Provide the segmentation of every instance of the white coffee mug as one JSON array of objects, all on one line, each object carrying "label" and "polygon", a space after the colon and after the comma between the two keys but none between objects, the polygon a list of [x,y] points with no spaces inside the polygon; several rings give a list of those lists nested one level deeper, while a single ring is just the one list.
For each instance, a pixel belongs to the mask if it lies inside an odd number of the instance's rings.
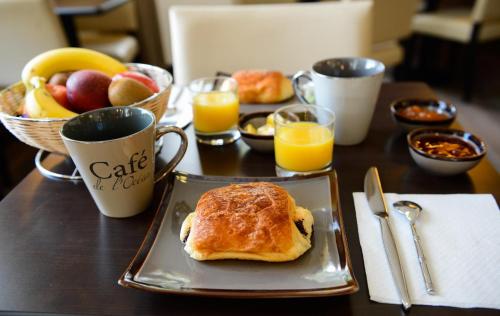
[{"label": "white coffee mug", "polygon": [[[312,103],[331,109],[335,114],[336,118],[335,135],[335,144],[342,145],[354,145],[363,141],[367,134],[372,118],[385,69],[384,64],[376,60],[365,58],[333,58],[316,62],[313,66],[311,71],[300,71],[294,75],[293,80],[294,91],[300,101],[307,104]],[[315,101],[311,102],[306,99],[304,89],[298,82],[302,78],[313,82]]]},{"label": "white coffee mug", "polygon": [[[145,109],[132,107],[110,107],[84,113],[66,122],[61,129],[60,133],[65,145],[83,180],[102,214],[111,217],[121,218],[136,215],[147,208],[152,198],[154,183],[160,180],[173,170],[183,157],[187,148],[187,138],[182,129],[172,126],[163,126],[155,127],[155,117],[153,113]],[[178,134],[181,139],[181,144],[176,154],[164,168],[155,174],[155,161],[154,142],[169,131]]]}]

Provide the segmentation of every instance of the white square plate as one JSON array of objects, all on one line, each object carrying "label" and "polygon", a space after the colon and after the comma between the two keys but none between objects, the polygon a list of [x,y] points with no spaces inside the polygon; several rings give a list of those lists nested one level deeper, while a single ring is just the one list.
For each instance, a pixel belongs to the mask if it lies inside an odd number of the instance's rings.
[{"label": "white square plate", "polygon": [[[352,271],[341,215],[338,196],[336,173],[333,171],[321,174],[294,178],[241,178],[196,176],[177,173],[170,176],[163,197],[152,225],[139,252],[119,281],[120,285],[159,292],[211,296],[238,297],[299,297],[349,294],[357,291],[358,287]],[[179,238],[180,227],[187,214],[193,211],[201,195],[208,190],[234,183],[248,182],[265,181],[273,182],[285,188],[296,199],[296,204],[311,210],[315,219],[312,248],[296,260],[282,263],[272,263],[252,261],[228,260],[199,262],[191,258],[183,249],[184,245]]]}]

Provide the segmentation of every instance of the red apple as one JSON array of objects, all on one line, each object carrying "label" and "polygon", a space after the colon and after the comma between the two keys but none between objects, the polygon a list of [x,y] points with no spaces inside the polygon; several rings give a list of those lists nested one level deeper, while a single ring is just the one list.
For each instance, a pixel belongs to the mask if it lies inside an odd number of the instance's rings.
[{"label": "red apple", "polygon": [[59,104],[68,109],[70,109],[70,107],[67,95],[67,91],[66,87],[62,85],[46,84],[46,89]]},{"label": "red apple", "polygon": [[147,76],[143,74],[138,72],[137,72],[128,71],[117,74],[111,79],[114,81],[124,77],[136,80],[143,84],[147,87],[154,93],[155,93],[159,92],[159,88],[154,80]]},{"label": "red apple", "polygon": [[48,82],[50,84],[56,85],[60,85],[65,86],[68,79],[72,72],[60,72],[53,74],[50,78]]},{"label": "red apple", "polygon": [[71,74],[66,83],[67,94],[71,108],[74,111],[80,113],[108,106],[110,105],[108,97],[108,88],[111,82],[111,78],[105,74],[101,72],[93,70],[81,70]]}]

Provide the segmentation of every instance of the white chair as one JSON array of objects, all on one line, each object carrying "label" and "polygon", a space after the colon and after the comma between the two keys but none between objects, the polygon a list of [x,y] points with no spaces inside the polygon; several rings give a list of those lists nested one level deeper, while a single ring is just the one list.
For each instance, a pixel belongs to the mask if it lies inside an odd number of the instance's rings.
[{"label": "white chair", "polygon": [[104,14],[98,15],[82,16],[76,17],[75,21],[77,30],[90,30],[102,32],[111,32],[115,33],[117,32],[124,33],[137,32],[138,28],[138,22],[137,13],[135,8],[137,1],[129,1],[129,2]]},{"label": "white chair", "polygon": [[139,44],[135,35],[138,30],[138,21],[135,6],[135,1],[130,1],[122,6],[102,15],[94,16],[82,16],[75,19],[79,39],[83,46],[108,54],[124,62],[131,62],[139,54]]},{"label": "white chair", "polygon": [[399,42],[409,37],[412,32],[411,27],[412,18],[416,12],[417,0],[373,0],[374,4],[374,27],[372,53],[372,57],[383,62],[388,67],[393,67],[400,64],[403,60],[405,56],[404,49]]},{"label": "white chair", "polygon": [[[399,65],[403,60],[405,56],[405,52],[400,42],[410,36],[411,32],[411,26],[412,18],[416,11],[417,5],[417,0],[373,0],[373,41],[371,57],[383,62],[386,67],[393,67]],[[342,0],[346,2],[359,0]]]},{"label": "white chair", "polygon": [[[0,49],[0,87],[4,87],[14,83],[21,79],[21,72],[24,65],[32,58],[38,54],[48,50],[67,46],[66,38],[58,17],[53,12],[48,0],[0,0],[0,43],[2,43],[2,49]],[[90,39],[83,39],[83,46],[89,48],[95,49],[118,58],[120,54],[114,54],[121,49],[119,43],[116,38],[108,38],[97,37]]]},{"label": "white chair", "polygon": [[298,2],[295,0],[155,0],[154,2],[156,10],[159,31],[160,33],[163,58],[163,62],[167,65],[172,64],[172,60],[171,47],[169,14],[168,13],[171,6],[178,5],[228,5],[232,4],[237,5],[260,4],[285,3],[291,3]]},{"label": "white chair", "polygon": [[79,39],[83,47],[99,51],[103,53],[111,56],[123,62],[132,62],[139,53],[139,47],[138,40],[133,36],[127,34],[95,32],[89,31],[82,31],[78,33]]},{"label": "white chair", "polygon": [[466,45],[467,49],[466,57],[464,61],[461,65],[464,69],[464,99],[469,100],[472,94],[475,62],[475,52],[477,44],[494,40],[500,38],[500,0],[476,0],[472,8],[453,8],[421,13],[417,14],[413,19],[412,30],[418,34],[434,37],[461,43]]},{"label": "white chair", "polygon": [[313,63],[324,58],[347,56],[368,56],[371,50],[371,32],[372,2],[361,1],[348,3],[275,4],[271,5],[219,6],[179,6],[170,8],[170,24],[174,77],[177,84],[186,84],[197,77],[212,76],[218,71],[231,72],[241,69],[276,69],[290,75],[301,69],[310,69]]},{"label": "white chair", "polygon": [[4,87],[14,83],[20,81],[22,68],[28,61],[36,55],[44,51],[60,47],[66,46],[66,42],[65,35],[59,23],[58,17],[53,14],[52,9],[46,1],[32,0],[0,0],[0,40],[2,48],[0,51],[0,87]]}]

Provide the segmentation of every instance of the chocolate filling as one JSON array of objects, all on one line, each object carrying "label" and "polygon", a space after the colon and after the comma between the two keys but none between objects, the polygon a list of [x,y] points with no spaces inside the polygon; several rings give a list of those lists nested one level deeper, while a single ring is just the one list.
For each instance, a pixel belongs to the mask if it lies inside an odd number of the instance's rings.
[{"label": "chocolate filling", "polygon": [[303,221],[302,219],[298,221],[295,221],[295,224],[300,233],[306,237],[307,237],[308,234],[307,233],[304,227]]},{"label": "chocolate filling", "polygon": [[[308,235],[304,227],[303,220],[299,220],[294,222],[296,226],[300,233],[306,237],[308,236]],[[184,243],[186,243],[190,233],[190,229],[189,228],[183,240],[181,241]]]},{"label": "chocolate filling", "polygon": [[186,243],[190,233],[190,229],[189,228],[183,240],[181,241],[184,243]]}]

